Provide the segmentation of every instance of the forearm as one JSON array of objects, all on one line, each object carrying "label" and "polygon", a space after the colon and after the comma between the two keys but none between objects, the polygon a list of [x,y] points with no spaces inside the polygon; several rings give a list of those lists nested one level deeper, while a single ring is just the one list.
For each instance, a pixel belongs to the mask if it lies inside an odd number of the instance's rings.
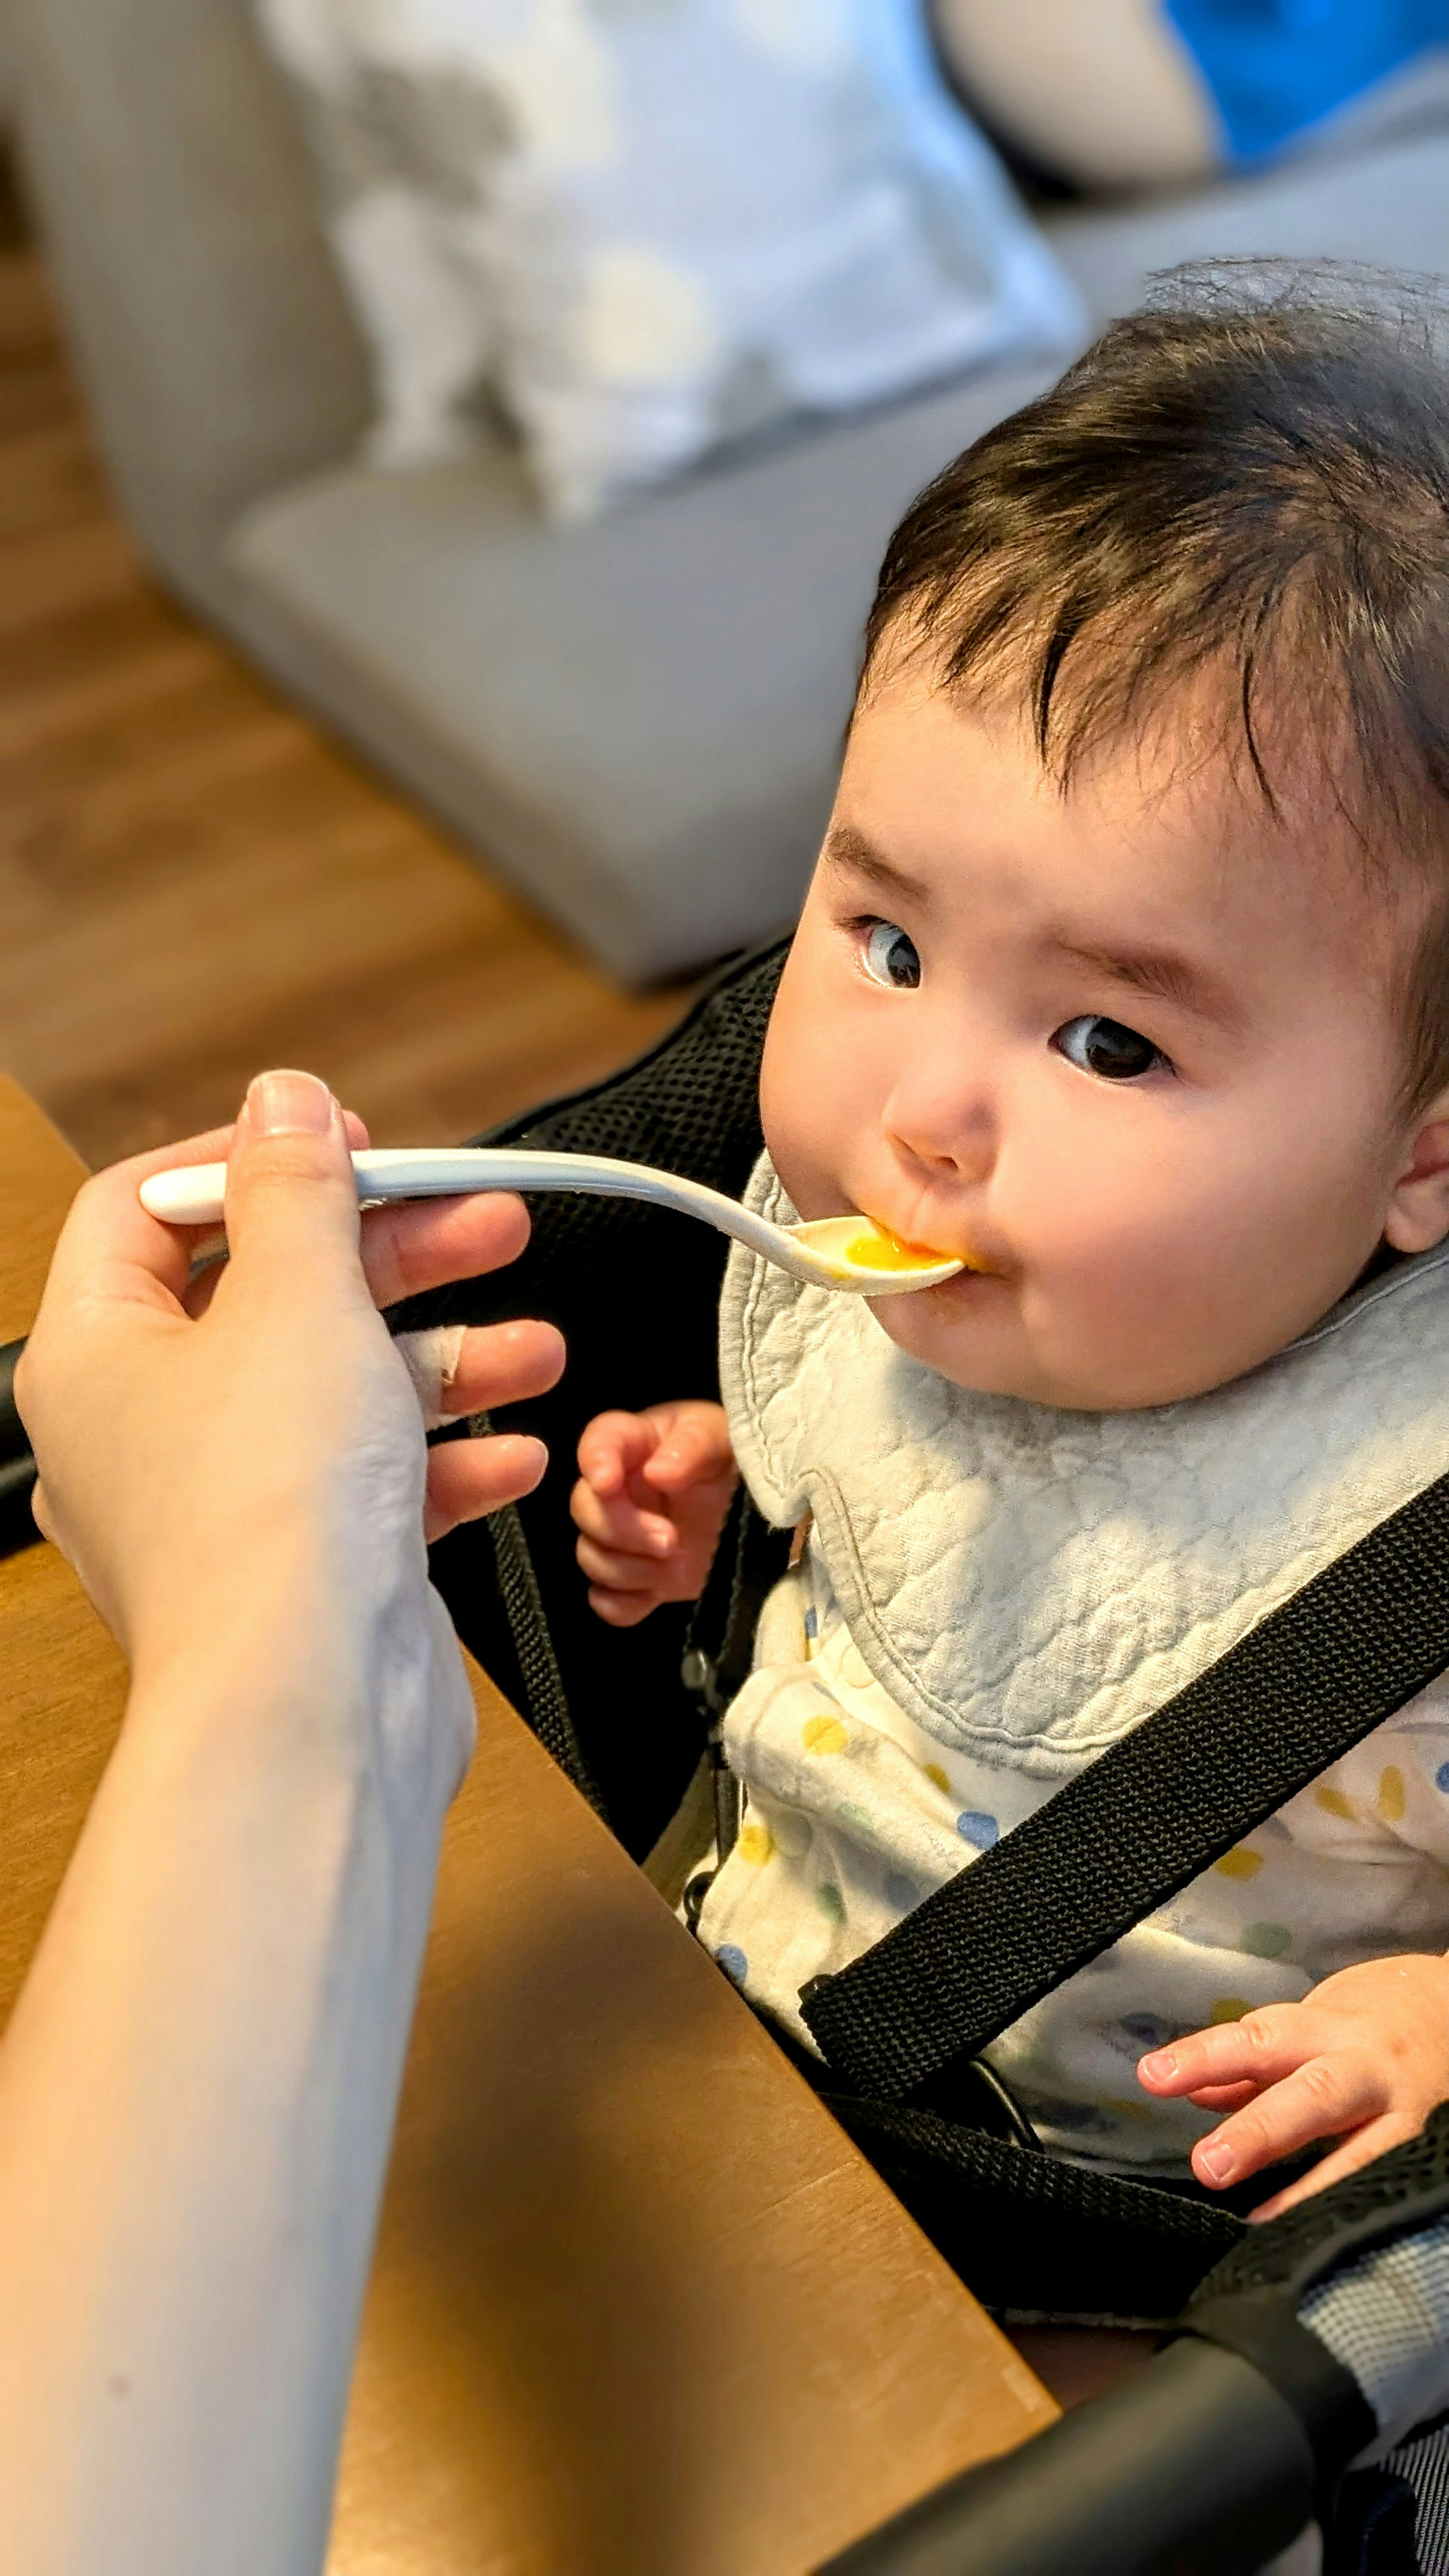
[{"label": "forearm", "polygon": [[432,1673],[312,1645],[258,1620],[243,1657],[217,1655],[203,1679],[178,1669],[139,1687],[0,2059],[0,2513],[8,2561],[33,2576],[301,2576],[321,2565],[342,2410],[449,1788],[448,1764],[416,1765],[406,1801],[389,1784],[386,1735],[419,1722],[418,1696],[453,1683],[435,1648]]}]

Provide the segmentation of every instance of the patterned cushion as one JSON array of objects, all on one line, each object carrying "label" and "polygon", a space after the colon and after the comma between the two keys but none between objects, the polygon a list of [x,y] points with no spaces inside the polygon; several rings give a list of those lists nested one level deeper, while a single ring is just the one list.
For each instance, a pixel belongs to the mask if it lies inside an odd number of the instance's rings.
[{"label": "patterned cushion", "polygon": [[613,497],[793,417],[846,410],[1012,351],[1068,348],[1082,335],[1077,298],[1011,195],[996,160],[938,82],[916,0],[257,0],[264,27],[302,102],[333,240],[374,351],[380,412],[371,454],[388,465],[432,461],[466,448],[499,406],[524,440],[546,508],[561,519],[590,518]]}]

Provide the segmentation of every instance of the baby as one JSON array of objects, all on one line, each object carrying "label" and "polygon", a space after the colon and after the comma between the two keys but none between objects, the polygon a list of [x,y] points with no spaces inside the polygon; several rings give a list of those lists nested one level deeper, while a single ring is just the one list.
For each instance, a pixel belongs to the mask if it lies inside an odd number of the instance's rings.
[{"label": "baby", "polygon": [[[807,2046],[799,1989],[848,1962],[1449,1460],[1449,385],[1415,296],[1263,274],[1224,289],[1174,279],[1156,308],[1115,325],[1057,389],[977,442],[914,505],[887,550],[837,800],[767,1033],[754,1204],[786,1217],[855,1212],[968,1265],[946,1285],[861,1307],[732,1257],[723,1306],[722,1405],[691,1401],[596,1417],[582,1437],[573,1510],[593,1609],[619,1627],[699,1593],[739,1470],[770,1518],[814,1512],[760,1622],[754,1671],[729,1712],[724,1745],[746,1795],[745,1826],[704,1902],[700,1936],[755,2003]],[[1260,2205],[1267,2216],[1412,2135],[1449,2085],[1449,1690],[1437,1683],[1108,1954],[1034,2009],[987,2052],[1053,2153],[1224,2188],[1334,2139],[1308,2176]]]}]

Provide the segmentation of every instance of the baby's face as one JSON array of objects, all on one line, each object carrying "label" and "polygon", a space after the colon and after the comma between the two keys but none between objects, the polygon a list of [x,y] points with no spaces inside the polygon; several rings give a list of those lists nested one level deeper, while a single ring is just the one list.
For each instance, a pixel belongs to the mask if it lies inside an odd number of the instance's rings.
[{"label": "baby's face", "polygon": [[876,1303],[878,1320],[899,1346],[960,1385],[1067,1407],[1113,1409],[1169,1402],[1232,1380],[1304,1332],[1347,1292],[1382,1242],[1417,1252],[1449,1231],[1449,1103],[1407,1121],[1398,1102],[1405,1061],[1390,999],[1392,971],[1416,923],[1356,876],[1341,824],[1302,815],[1280,829],[1215,759],[1185,780],[1144,749],[1105,759],[1065,796],[1043,772],[1025,724],[972,711],[920,678],[881,685],[857,715],[829,836],[771,1018],[762,1076],[763,1129],[776,1167],[802,1217],[860,1210],[911,1241],[961,1254],[973,1268],[940,1288]]}]

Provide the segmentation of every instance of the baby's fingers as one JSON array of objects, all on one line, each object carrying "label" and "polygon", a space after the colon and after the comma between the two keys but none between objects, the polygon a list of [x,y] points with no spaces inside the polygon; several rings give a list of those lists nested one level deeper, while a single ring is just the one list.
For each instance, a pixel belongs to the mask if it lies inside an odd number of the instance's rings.
[{"label": "baby's fingers", "polygon": [[577,1456],[582,1477],[597,1495],[605,1498],[621,1492],[629,1475],[637,1471],[658,1446],[659,1428],[646,1418],[619,1410],[596,1415],[581,1434]]},{"label": "baby's fingers", "polygon": [[1258,2089],[1253,2083],[1244,2082],[1237,2084],[1210,2086],[1196,2090],[1188,2097],[1195,2108],[1225,2114],[1239,2109],[1256,2096]]},{"label": "baby's fingers", "polygon": [[1285,2158],[1325,2137],[1337,2137],[1382,2113],[1387,2108],[1382,2067],[1366,2049],[1345,2049],[1309,2060],[1228,2120],[1192,2150],[1192,2167],[1199,2180],[1215,2188],[1225,2187]]},{"label": "baby's fingers", "polygon": [[1255,2207],[1249,2214],[1252,2224],[1274,2218],[1349,2176],[1417,2133],[1405,2115],[1388,2113],[1367,2123],[1292,2185]]},{"label": "baby's fingers", "polygon": [[591,1609],[610,1626],[627,1627],[639,1623],[658,1606],[663,1596],[657,1567],[636,1558],[617,1555],[581,1537],[576,1546],[577,1559],[589,1583],[588,1599]]},{"label": "baby's fingers", "polygon": [[655,1418],[661,1422],[661,1438],[644,1468],[645,1482],[664,1492],[681,1492],[696,1484],[735,1477],[736,1469],[723,1408],[714,1404],[693,1402],[674,1408],[660,1408]]},{"label": "baby's fingers", "polygon": [[1305,2062],[1313,2052],[1315,2037],[1300,2005],[1261,2008],[1239,2020],[1189,2034],[1168,2047],[1145,2055],[1138,2063],[1137,2077],[1147,2091],[1160,2099],[1194,2096],[1210,2088],[1249,2083],[1259,2090],[1275,2083]]},{"label": "baby's fingers", "polygon": [[665,1516],[642,1510],[622,1493],[601,1497],[587,1479],[579,1479],[570,1497],[571,1518],[584,1537],[599,1545],[656,1561],[672,1552],[678,1537],[673,1525]]},{"label": "baby's fingers", "polygon": [[612,1550],[581,1537],[576,1546],[577,1561],[590,1582],[611,1592],[633,1595],[646,1593],[652,1601],[660,1598],[660,1569],[657,1563],[630,1553]]},{"label": "baby's fingers", "polygon": [[614,1591],[598,1586],[591,1586],[586,1594],[590,1608],[604,1623],[617,1628],[628,1628],[641,1623],[658,1605],[653,1594],[632,1595]]}]

